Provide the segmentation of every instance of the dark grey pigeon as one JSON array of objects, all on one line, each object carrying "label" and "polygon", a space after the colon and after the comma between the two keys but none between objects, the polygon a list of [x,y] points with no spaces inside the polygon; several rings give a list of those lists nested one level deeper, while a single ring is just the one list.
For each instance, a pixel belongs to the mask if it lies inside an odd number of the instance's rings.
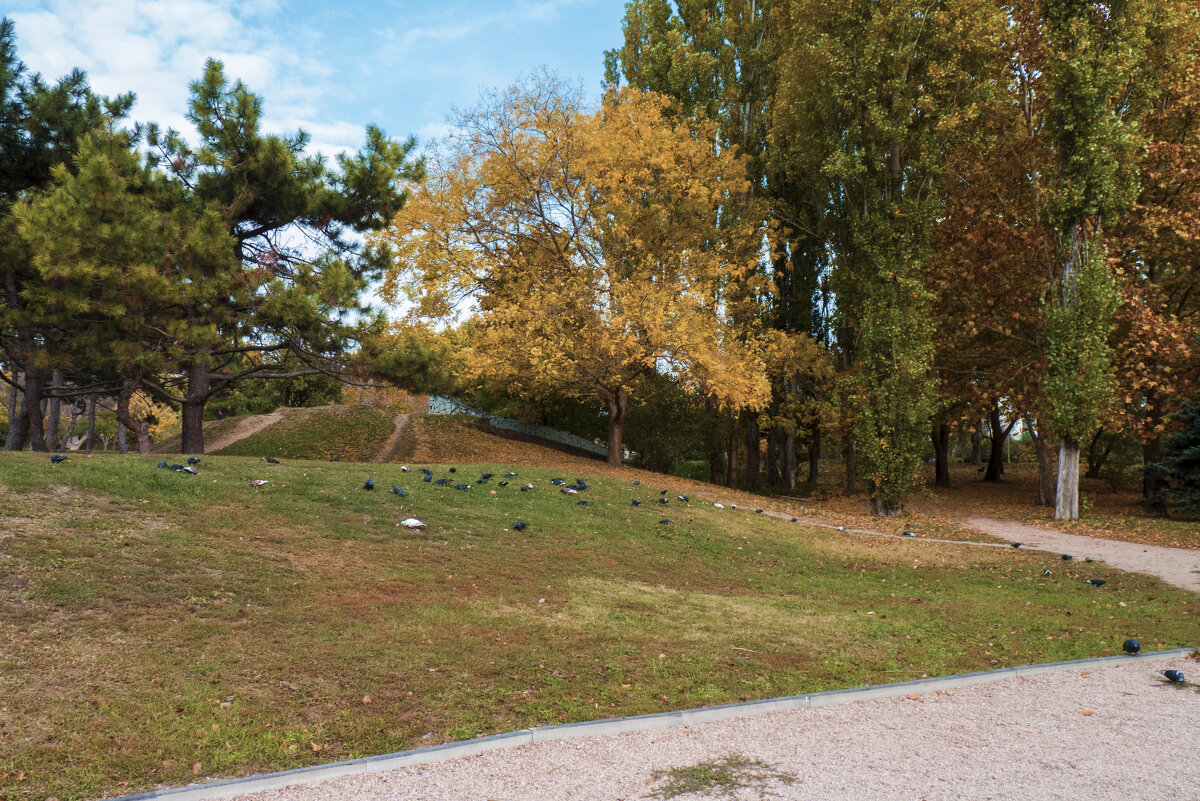
[{"label": "dark grey pigeon", "polygon": [[340,462],[340,458],[336,456],[329,458],[330,463],[331,462]]},{"label": "dark grey pigeon", "polygon": [[664,504],[665,505],[669,503],[667,499],[665,498],[661,498],[661,496],[658,500],[660,504]]},{"label": "dark grey pigeon", "polygon": [[679,494],[678,499],[683,502],[689,502],[689,500],[688,496],[684,495],[680,495]]},{"label": "dark grey pigeon", "polygon": [[450,478],[442,478],[434,482],[441,486],[446,486],[450,484]]},{"label": "dark grey pigeon", "polygon": [[1064,561],[1069,561],[1073,560],[1073,556],[1069,554],[1062,554],[1061,559]]},{"label": "dark grey pigeon", "polygon": [[1084,582],[1096,587],[1100,587],[1106,584],[1106,580],[1102,579],[1088,579]]},{"label": "dark grey pigeon", "polygon": [[471,486],[463,483],[459,483],[454,485],[455,490],[467,490],[471,489]]},{"label": "dark grey pigeon", "polygon": [[1085,558],[1085,562],[1090,563],[1094,562],[1093,558],[1089,556]]},{"label": "dark grey pigeon", "polygon": [[393,485],[391,488],[391,492],[399,497],[405,497],[406,493],[405,490],[397,486]]},{"label": "dark grey pigeon", "polygon": [[1162,670],[1161,673],[1171,684],[1185,684],[1186,680],[1182,671],[1173,669]]},{"label": "dark grey pigeon", "polygon": [[660,526],[661,525],[667,525],[672,523],[673,521],[670,519],[666,519],[664,518],[659,521]]},{"label": "dark grey pigeon", "polygon": [[758,514],[763,514],[764,512],[764,510],[760,508],[756,509],[755,508],[755,513]]},{"label": "dark grey pigeon", "polygon": [[52,464],[59,464],[66,461],[68,457],[64,455],[60,454],[54,454],[50,456],[50,460]]},{"label": "dark grey pigeon", "polygon": [[1048,568],[1043,571],[1042,575],[1046,576],[1050,576],[1052,575],[1052,571]]},{"label": "dark grey pigeon", "polygon": [[425,473],[422,480],[426,483],[432,482],[433,478],[432,473]]},{"label": "dark grey pigeon", "polygon": [[159,461],[157,464],[157,468],[159,468],[164,469],[168,467],[168,463],[165,461]]},{"label": "dark grey pigeon", "polygon": [[200,458],[195,456],[189,456],[186,461],[188,465],[196,465],[200,463]]},{"label": "dark grey pigeon", "polygon": [[559,486],[563,485],[567,482],[560,478],[555,478],[550,481],[551,485]]},{"label": "dark grey pigeon", "polygon": [[631,505],[635,507],[640,505],[640,501],[636,499],[631,500]]},{"label": "dark grey pigeon", "polygon": [[517,520],[513,525],[513,529],[519,531],[525,530],[527,527],[527,523]]},{"label": "dark grey pigeon", "polygon": [[489,479],[495,476],[491,473],[485,473],[481,475],[480,479],[483,480]]},{"label": "dark grey pigeon", "polygon": [[503,487],[507,486],[509,482],[507,481],[500,481],[498,484],[499,487]]},{"label": "dark grey pigeon", "polygon": [[449,472],[453,474],[456,473],[456,469],[455,467],[451,467],[450,469],[449,467]]},{"label": "dark grey pigeon", "polygon": [[262,461],[263,461],[269,464],[281,464],[277,459],[267,456],[269,457],[262,457]]},{"label": "dark grey pigeon", "polygon": [[577,500],[577,505],[585,506],[588,505],[592,505],[593,502],[588,500],[579,500],[578,502]]},{"label": "dark grey pigeon", "polygon": [[905,530],[902,534],[902,536],[907,537],[916,537],[916,532],[912,530]]},{"label": "dark grey pigeon", "polygon": [[510,478],[517,477],[518,473],[510,471],[505,474],[505,478]]},{"label": "dark grey pigeon", "polygon": [[666,491],[665,489],[661,491],[660,494],[661,495],[665,496],[667,493],[667,489]]},{"label": "dark grey pigeon", "polygon": [[1139,641],[1131,638],[1126,640],[1123,644],[1123,650],[1128,654],[1137,656],[1141,649]]},{"label": "dark grey pigeon", "polygon": [[363,487],[364,490],[371,491],[374,489],[374,482],[373,478],[368,478],[364,484]]},{"label": "dark grey pigeon", "polygon": [[1012,545],[1010,546],[1015,549],[1020,548],[1023,544],[1024,543],[1018,542],[1010,544]]}]

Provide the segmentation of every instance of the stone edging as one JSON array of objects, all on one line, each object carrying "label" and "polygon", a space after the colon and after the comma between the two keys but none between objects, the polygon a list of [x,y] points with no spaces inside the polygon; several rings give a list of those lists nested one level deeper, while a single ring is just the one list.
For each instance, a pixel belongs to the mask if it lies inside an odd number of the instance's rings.
[{"label": "stone edging", "polygon": [[174,801],[202,801],[262,791],[297,784],[308,784],[344,775],[374,773],[410,766],[476,755],[489,751],[543,742],[691,725],[788,710],[838,705],[851,702],[952,689],[1019,676],[1025,676],[1065,669],[1167,657],[1190,653],[1191,647],[1142,654],[1138,657],[1113,656],[1013,667],[865,687],[851,688],[678,711],[529,728],[507,733],[327,764],[303,767],[273,773],[119,797],[109,801],[148,801],[153,798]]}]

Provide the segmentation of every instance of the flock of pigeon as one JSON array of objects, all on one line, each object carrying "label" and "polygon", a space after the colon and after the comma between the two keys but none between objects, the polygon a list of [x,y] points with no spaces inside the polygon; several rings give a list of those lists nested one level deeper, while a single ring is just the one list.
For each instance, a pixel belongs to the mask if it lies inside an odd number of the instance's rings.
[{"label": "flock of pigeon", "polygon": [[[461,491],[467,491],[489,483],[496,475],[484,472],[471,484],[446,477],[435,479],[432,469],[420,468],[423,483],[431,483]],[[554,478],[548,483],[559,488],[561,494],[574,497],[591,488],[584,479],[578,477],[573,485],[560,478]],[[189,456],[184,464],[169,464],[165,461],[159,461],[156,468],[196,475],[200,457]],[[1160,671],[1168,684],[1187,685],[1183,672],[1175,668]],[[1123,643],[1123,652],[1136,657],[1142,649],[1139,640],[1130,638]],[[403,526],[412,529],[426,528],[426,523],[411,517],[399,522]],[[508,471],[496,485],[499,489],[509,486],[511,479],[519,477],[516,472]],[[60,465],[68,460],[67,455],[53,454],[50,458],[51,465]],[[407,497],[407,491],[396,485],[391,485],[391,492],[400,498]],[[1107,584],[1104,579],[1085,579],[1086,584],[1099,588]],[[374,491],[375,479],[367,478],[362,487],[364,491]],[[664,488],[657,499],[660,505],[667,506],[670,502]],[[512,526],[514,530],[525,531],[529,524],[517,519]],[[255,479],[249,483],[256,488],[268,484],[269,480]],[[520,493],[536,489],[532,483],[524,483],[519,488]],[[272,457],[261,457],[264,464],[279,465],[279,461]],[[594,502],[581,498],[575,502],[581,506],[590,506]],[[677,494],[678,502],[690,503],[690,497]],[[904,530],[902,537],[916,537],[916,531]],[[664,526],[673,523],[670,518],[663,518],[658,522]],[[1061,554],[1062,561],[1071,561],[1075,558],[1069,554]],[[718,509],[727,508],[723,503],[713,501],[712,506]],[[633,498],[630,505],[637,508],[643,501]],[[406,474],[411,471],[406,464],[399,469]],[[1042,571],[1045,576],[1052,576],[1052,571],[1048,568]],[[1022,547],[1023,543],[1017,542],[1010,546],[1015,549]],[[448,473],[457,474],[457,468],[451,466]],[[737,504],[730,504],[729,509],[738,510]],[[756,508],[754,513],[763,514],[764,509]],[[836,531],[845,531],[844,526],[836,526]],[[331,462],[339,461],[338,457],[332,457]],[[641,481],[635,480],[633,485],[640,485]],[[795,516],[789,522],[799,522]],[[1084,562],[1094,562],[1090,556]]]}]

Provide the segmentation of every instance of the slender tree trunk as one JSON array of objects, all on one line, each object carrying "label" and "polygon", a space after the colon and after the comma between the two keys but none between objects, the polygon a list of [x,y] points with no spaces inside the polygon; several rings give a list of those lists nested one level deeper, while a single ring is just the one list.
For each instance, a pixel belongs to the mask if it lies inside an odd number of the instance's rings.
[{"label": "slender tree trunk", "polygon": [[14,369],[12,377],[13,383],[8,385],[8,400],[6,405],[9,428],[11,429],[19,413],[19,395],[17,385],[19,377],[18,372]]},{"label": "slender tree trunk", "polygon": [[781,477],[779,464],[780,450],[778,446],[778,433],[772,430],[767,437],[767,480],[768,486],[775,487],[781,486]]},{"label": "slender tree trunk", "polygon": [[857,456],[856,445],[851,437],[847,434],[845,446],[845,491],[848,493],[853,493],[857,491]]},{"label": "slender tree trunk", "polygon": [[1059,441],[1059,455],[1054,513],[1054,520],[1076,519],[1079,515],[1078,492],[1080,445],[1062,437]]},{"label": "slender tree trunk", "polygon": [[737,456],[739,440],[740,424],[740,415],[733,417],[730,432],[728,443],[726,471],[726,485],[732,488],[737,487],[738,461]]},{"label": "slender tree trunk", "polygon": [[[182,405],[182,432],[181,453],[202,455],[204,451],[203,430],[203,412],[209,396],[210,385],[207,360],[199,357],[188,368],[187,394]],[[612,461],[614,451],[612,444],[613,425],[614,421],[610,419],[610,443],[609,464],[620,464],[620,448],[615,449],[616,461]],[[621,417],[618,423],[617,438],[624,421],[624,406],[622,402]]]},{"label": "slender tree trunk", "polygon": [[25,395],[23,407],[25,412],[26,429],[31,450],[35,452],[49,452],[44,437],[43,419],[41,411],[42,376],[39,369],[26,370],[25,381]]},{"label": "slender tree trunk", "polygon": [[607,459],[608,464],[620,466],[623,462],[623,428],[627,412],[628,402],[628,393],[622,389],[618,389],[610,395],[608,400],[609,426],[608,454]]},{"label": "slender tree trunk", "polygon": [[1162,454],[1162,441],[1160,436],[1154,436],[1153,438],[1143,443],[1142,449],[1143,461],[1143,499],[1151,499],[1164,489],[1164,483],[1161,477],[1155,470],[1147,469],[1147,466],[1158,461]]},{"label": "slender tree trunk", "polygon": [[782,452],[782,485],[790,491],[796,487],[796,470],[797,466],[796,445],[796,434],[794,429],[789,429],[784,438]]},{"label": "slender tree trunk", "polygon": [[147,456],[150,452],[150,442],[148,433],[149,421],[145,419],[134,419],[130,412],[131,401],[138,388],[139,384],[138,380],[130,380],[125,383],[118,397],[116,414],[120,423],[124,428],[134,432],[137,442],[139,454]]},{"label": "slender tree trunk", "polygon": [[[45,440],[49,450],[56,451],[60,449],[59,429],[61,422],[61,398],[52,395],[48,400],[48,410]],[[54,370],[51,377],[51,391],[58,392],[62,383],[62,375],[60,371]]]},{"label": "slender tree trunk", "polygon": [[[1084,477],[1095,479],[1101,478],[1100,472],[1112,451],[1116,438],[1111,435],[1106,442],[1103,436],[1105,429],[1100,428],[1093,437],[1088,449],[1087,458],[1087,469]],[[1102,448],[1100,443],[1104,443]]]},{"label": "slender tree trunk", "polygon": [[1036,506],[1055,506],[1056,474],[1050,445],[1049,432],[1044,430],[1039,431],[1036,426],[1027,419],[1026,424],[1034,443],[1038,466]]},{"label": "slender tree trunk", "polygon": [[888,503],[883,500],[872,482],[869,487],[870,495],[871,510],[873,515],[885,517],[891,517],[899,515],[902,510],[902,506],[897,503]]},{"label": "slender tree trunk", "polygon": [[811,432],[809,455],[809,467],[807,481],[810,484],[814,485],[818,482],[819,464],[822,443],[821,438],[821,429],[819,423],[813,425]]},{"label": "slender tree trunk", "polygon": [[761,459],[760,446],[761,434],[756,420],[753,414],[748,414],[746,423],[746,445],[747,449],[746,470],[746,486],[753,491],[759,488],[761,481]]},{"label": "slender tree trunk", "polygon": [[939,487],[951,487],[949,467],[949,436],[950,432],[949,425],[945,423],[937,423],[930,432],[935,454],[935,485]]},{"label": "slender tree trunk", "polygon": [[1006,427],[1002,425],[998,407],[994,406],[989,412],[989,424],[992,434],[988,464],[983,481],[999,481],[1003,473],[1003,459],[1004,447],[1013,424],[1012,422]]},{"label": "slender tree trunk", "polygon": [[[123,425],[118,425],[117,430],[117,437],[116,435],[118,453],[122,454],[126,454],[129,452],[128,443],[128,429]],[[107,440],[104,448],[107,450]]]},{"label": "slender tree trunk", "polygon": [[88,454],[93,453],[96,434],[96,418],[97,396],[93,395],[89,398],[88,405],[88,427],[86,437],[86,450]]},{"label": "slender tree trunk", "polygon": [[70,446],[70,441],[73,436],[78,423],[79,418],[83,410],[80,404],[77,400],[73,400],[71,405],[70,414],[70,418],[67,431],[63,437],[62,442],[63,447],[66,448]]},{"label": "slender tree trunk", "polygon": [[982,462],[982,432],[983,420],[981,419],[975,422],[971,436],[972,451],[970,464],[973,466],[980,466]]},{"label": "slender tree trunk", "polygon": [[725,474],[725,455],[723,435],[724,426],[719,424],[728,416],[719,414],[712,398],[707,396],[704,402],[708,423],[705,427],[705,435],[706,453],[709,471],[709,483],[720,484],[724,482]]}]

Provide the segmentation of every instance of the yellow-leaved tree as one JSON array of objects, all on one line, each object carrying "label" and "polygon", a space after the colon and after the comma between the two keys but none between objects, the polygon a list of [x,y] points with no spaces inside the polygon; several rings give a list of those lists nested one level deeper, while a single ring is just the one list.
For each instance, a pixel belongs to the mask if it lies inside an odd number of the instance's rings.
[{"label": "yellow-leaved tree", "polygon": [[630,402],[649,390],[651,376],[666,376],[679,386],[733,408],[760,408],[770,396],[754,313],[756,268],[763,239],[762,216],[752,210],[744,164],[734,151],[720,147],[713,123],[675,115],[664,96],[632,90],[611,91],[596,111],[551,75],[537,74],[460,115],[431,162],[430,175],[380,238],[398,254],[382,291],[391,302],[407,296],[414,318],[445,321],[476,314],[472,343],[464,358],[469,371],[529,397],[588,397],[598,399],[608,412],[610,464],[621,461],[623,423]]}]

